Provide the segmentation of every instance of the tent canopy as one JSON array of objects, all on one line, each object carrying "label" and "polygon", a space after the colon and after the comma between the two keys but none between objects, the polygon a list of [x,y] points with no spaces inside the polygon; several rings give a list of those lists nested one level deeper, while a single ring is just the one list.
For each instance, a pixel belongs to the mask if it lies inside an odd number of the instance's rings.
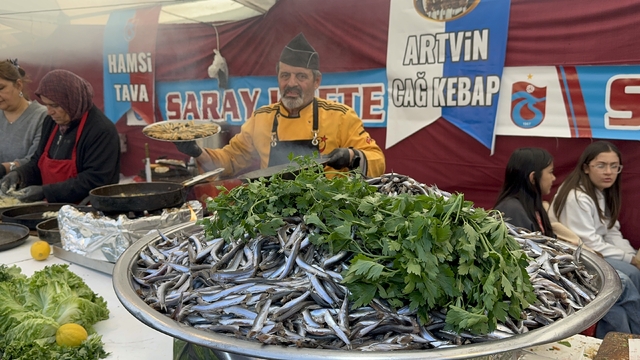
[{"label": "tent canopy", "polygon": [[60,25],[105,25],[111,12],[120,10],[141,8],[162,5],[159,22],[164,24],[177,23],[221,23],[237,21],[264,14],[275,4],[277,0],[116,0],[24,0],[22,1],[3,1],[0,5],[0,48],[29,43],[48,37]]}]

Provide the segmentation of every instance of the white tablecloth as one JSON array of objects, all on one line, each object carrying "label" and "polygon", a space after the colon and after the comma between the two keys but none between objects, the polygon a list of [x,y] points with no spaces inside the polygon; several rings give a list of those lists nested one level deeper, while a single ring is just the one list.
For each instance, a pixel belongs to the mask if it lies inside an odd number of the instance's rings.
[{"label": "white tablecloth", "polygon": [[93,291],[104,298],[107,303],[110,312],[109,319],[97,323],[94,327],[98,334],[102,335],[105,350],[111,354],[106,358],[112,360],[118,359],[125,360],[135,359],[140,360],[173,360],[173,339],[170,337],[147,326],[131,315],[123,306],[117,298],[113,288],[111,276],[59,259],[52,255],[46,261],[37,261],[32,259],[30,253],[30,246],[38,238],[31,236],[25,244],[15,248],[0,252],[0,263],[8,265],[14,264],[22,269],[23,274],[30,276],[36,271],[40,270],[49,265],[58,264],[70,264],[69,269],[82,278]]}]

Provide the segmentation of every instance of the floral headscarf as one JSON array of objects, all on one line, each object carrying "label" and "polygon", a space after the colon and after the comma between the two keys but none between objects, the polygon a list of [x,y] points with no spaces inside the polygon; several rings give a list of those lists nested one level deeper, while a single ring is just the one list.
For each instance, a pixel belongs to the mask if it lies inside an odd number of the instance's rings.
[{"label": "floral headscarf", "polygon": [[66,70],[53,70],[46,74],[42,79],[35,93],[39,97],[44,96],[53,101],[66,111],[72,121],[80,119],[84,113],[91,109],[93,105],[93,91],[92,87],[86,80],[71,72]]}]

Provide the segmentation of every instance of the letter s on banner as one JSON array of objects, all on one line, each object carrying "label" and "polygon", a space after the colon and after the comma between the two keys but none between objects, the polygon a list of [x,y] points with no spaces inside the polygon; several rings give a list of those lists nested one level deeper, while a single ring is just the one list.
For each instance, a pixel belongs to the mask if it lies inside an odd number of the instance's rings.
[{"label": "letter s on banner", "polygon": [[640,75],[626,74],[621,75],[616,75],[610,78],[606,85],[605,106],[607,111],[604,116],[604,126],[608,129],[631,130],[640,129]]}]

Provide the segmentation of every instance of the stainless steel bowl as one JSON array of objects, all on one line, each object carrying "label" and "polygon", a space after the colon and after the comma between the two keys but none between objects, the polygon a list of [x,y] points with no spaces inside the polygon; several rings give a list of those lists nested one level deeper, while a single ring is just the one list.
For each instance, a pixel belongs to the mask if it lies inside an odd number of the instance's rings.
[{"label": "stainless steel bowl", "polygon": [[[573,315],[544,327],[506,339],[442,349],[410,350],[387,352],[371,352],[287,347],[275,345],[264,345],[258,342],[239,339],[187,326],[173,320],[148,306],[135,292],[139,285],[132,280],[132,273],[136,270],[139,253],[150,243],[154,243],[160,240],[160,235],[148,235],[131,245],[120,257],[115,266],[113,274],[113,284],[117,296],[127,310],[138,319],[147,325],[170,336],[198,345],[213,349],[220,359],[240,360],[247,359],[292,359],[323,360],[327,359],[348,360],[362,359],[371,360],[404,359],[463,359],[491,355],[557,341],[579,333],[597,322],[614,304],[622,291],[620,280],[616,272],[606,261],[587,251],[582,251],[582,259],[588,269],[597,274],[599,280],[596,284],[600,291],[595,300]],[[169,234],[182,230],[195,230],[196,225],[189,223],[176,226],[165,233]]]}]

